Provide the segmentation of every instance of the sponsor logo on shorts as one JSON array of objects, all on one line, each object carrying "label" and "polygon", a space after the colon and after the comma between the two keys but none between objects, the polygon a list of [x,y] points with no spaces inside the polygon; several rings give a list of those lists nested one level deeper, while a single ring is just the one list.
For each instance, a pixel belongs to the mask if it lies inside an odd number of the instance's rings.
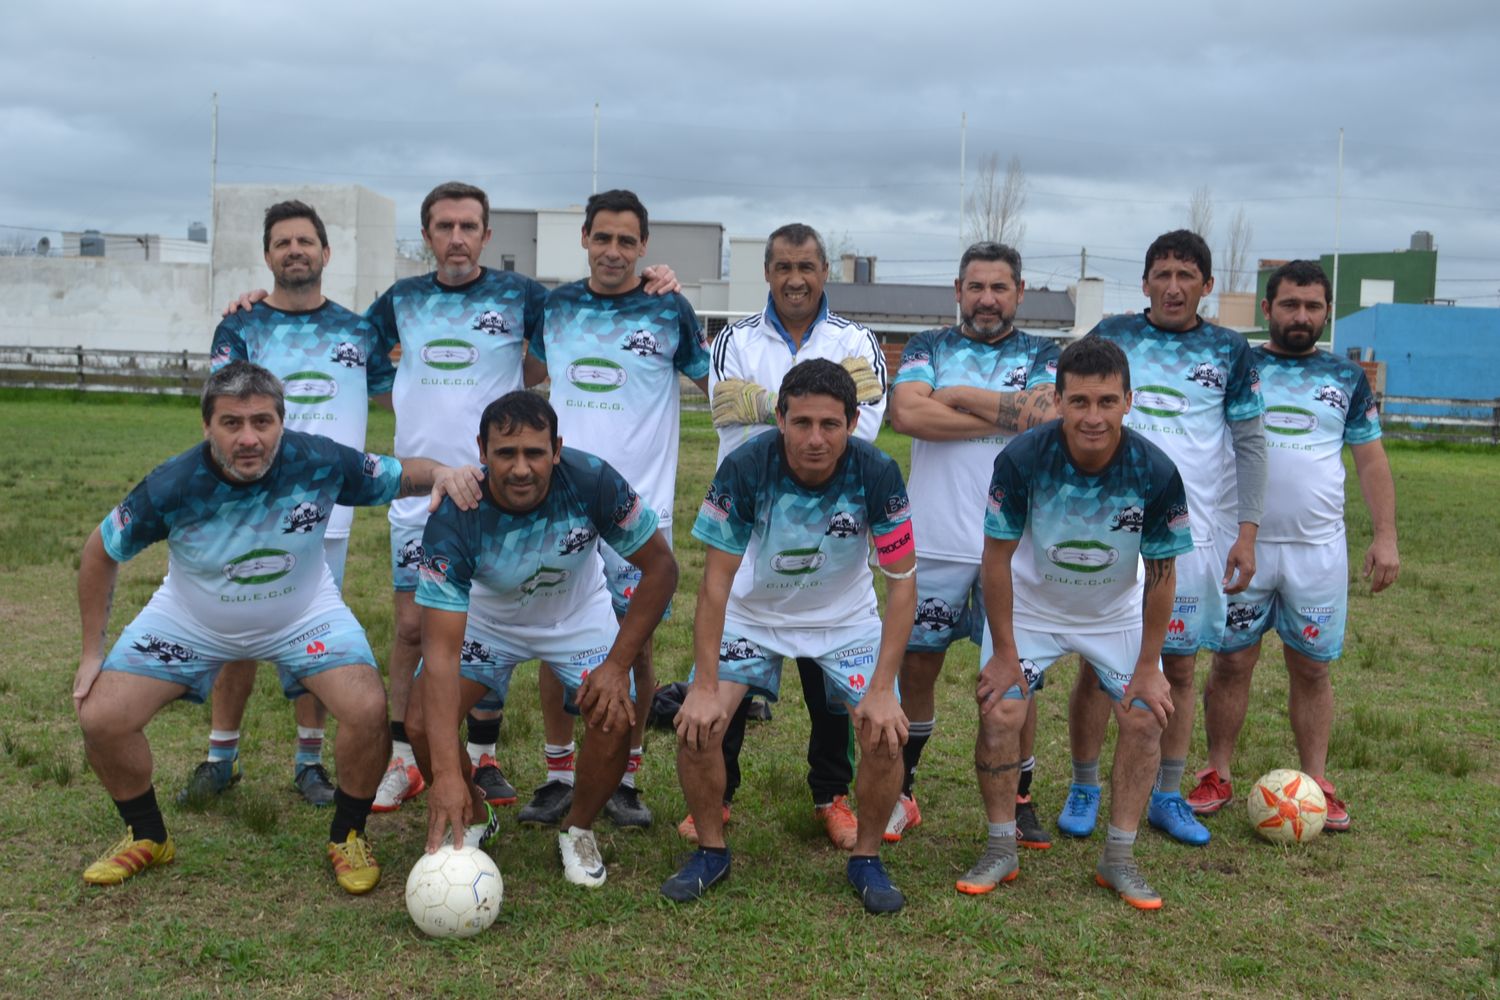
[{"label": "sponsor logo on shorts", "polygon": [[955,627],[960,617],[960,611],[941,598],[929,597],[920,601],[917,606],[914,624],[917,628],[930,632],[943,632]]},{"label": "sponsor logo on shorts", "polygon": [[1034,659],[1020,659],[1019,663],[1024,680],[1029,689],[1034,689],[1044,672]]},{"label": "sponsor logo on shorts", "polygon": [[436,585],[441,585],[447,581],[447,573],[450,566],[449,560],[442,556],[436,555],[422,557],[418,570],[420,579]]},{"label": "sponsor logo on shorts", "polygon": [[318,636],[331,631],[332,625],[325,622],[309,630],[294,638],[290,641],[290,645],[300,645]]},{"label": "sponsor logo on shorts", "polygon": [[492,336],[507,334],[512,330],[512,323],[500,312],[492,310],[488,310],[479,314],[472,324],[471,328]]},{"label": "sponsor logo on shorts", "polygon": [[576,527],[567,531],[560,541],[560,555],[567,556],[583,552],[597,536],[597,532],[590,527]]},{"label": "sponsor logo on shorts", "polygon": [[[569,658],[569,662],[586,664],[590,667],[595,667],[603,663],[607,657],[609,646],[598,646],[572,654]],[[590,671],[585,669],[582,676],[586,679]]]},{"label": "sponsor logo on shorts", "polygon": [[1180,637],[1186,634],[1186,623],[1180,618],[1174,618],[1169,621],[1167,628],[1167,633],[1169,637]]},{"label": "sponsor logo on shorts", "polygon": [[1225,622],[1228,628],[1240,631],[1244,631],[1249,629],[1262,612],[1262,608],[1254,604],[1237,603],[1229,605]]},{"label": "sponsor logo on shorts", "polygon": [[419,541],[413,539],[405,542],[398,548],[396,563],[397,568],[402,569],[419,566],[424,556],[424,551]]},{"label": "sponsor logo on shorts", "polygon": [[328,651],[325,643],[319,640],[314,640],[305,646],[305,653],[314,658],[318,658],[324,655]]},{"label": "sponsor logo on shorts", "polygon": [[1065,570],[1083,573],[1093,573],[1102,571],[1115,564],[1119,558],[1119,551],[1103,542],[1086,539],[1067,541],[1047,547],[1046,555],[1052,563]]},{"label": "sponsor logo on shorts", "polygon": [[773,571],[785,575],[801,575],[813,573],[823,566],[827,559],[827,555],[817,548],[785,549],[770,558],[770,566]]},{"label": "sponsor logo on shorts", "polygon": [[1223,371],[1213,364],[1205,362],[1194,365],[1187,377],[1188,381],[1195,382],[1207,388],[1222,390],[1225,386],[1225,377]]},{"label": "sponsor logo on shorts", "polygon": [[494,665],[497,661],[497,656],[492,649],[480,642],[466,639],[461,645],[460,662],[464,664]]},{"label": "sponsor logo on shorts", "polygon": [[328,515],[328,509],[320,508],[317,504],[310,502],[302,502],[295,505],[284,519],[282,531],[287,534],[298,533],[310,533],[318,524],[326,519]]},{"label": "sponsor logo on shorts", "polygon": [[863,667],[873,667],[876,659],[876,646],[866,644],[837,651],[833,654],[836,659],[839,668],[846,671]]},{"label": "sponsor logo on shorts", "polygon": [[340,342],[332,348],[329,360],[346,368],[353,368],[364,367],[366,363],[364,352],[355,344],[348,342]]},{"label": "sponsor logo on shorts", "polygon": [[852,537],[860,531],[860,524],[853,515],[844,511],[838,511],[831,516],[824,535],[842,539]]},{"label": "sponsor logo on shorts", "polygon": [[598,393],[612,392],[624,385],[628,378],[626,370],[616,362],[604,358],[594,357],[580,358],[569,364],[566,370],[566,377],[573,386],[585,392]]},{"label": "sponsor logo on shorts", "polygon": [[223,571],[228,581],[242,585],[258,585],[272,582],[286,576],[296,566],[296,558],[292,553],[277,549],[261,548],[244,553],[224,565]]},{"label": "sponsor logo on shorts", "polygon": [[1315,390],[1315,399],[1342,413],[1347,411],[1349,404],[1349,398],[1342,388],[1329,384],[1320,386]]},{"label": "sponsor logo on shorts", "polygon": [[1189,401],[1185,394],[1175,389],[1159,385],[1146,385],[1136,389],[1133,396],[1133,408],[1149,415],[1161,418],[1176,418],[1186,412],[1189,406]]},{"label": "sponsor logo on shorts", "polygon": [[564,583],[570,576],[569,571],[565,569],[542,566],[534,574],[521,584],[518,589],[529,598],[539,590],[549,590],[557,587]]},{"label": "sponsor logo on shorts", "polygon": [[1319,625],[1327,624],[1334,616],[1337,609],[1332,606],[1303,606],[1298,608],[1298,613],[1308,620]]},{"label": "sponsor logo on shorts", "polygon": [[312,370],[290,373],[283,379],[284,395],[287,402],[305,405],[311,405],[323,403],[333,399],[338,393],[338,383],[328,374]]},{"label": "sponsor logo on shorts", "polygon": [[1320,634],[1320,630],[1316,625],[1308,624],[1302,630],[1302,638],[1310,642],[1316,640]]},{"label": "sponsor logo on shorts", "polygon": [[759,646],[747,639],[741,638],[733,640],[721,641],[720,662],[738,662],[765,658],[765,654]]},{"label": "sponsor logo on shorts", "polygon": [[866,685],[866,679],[864,675],[860,673],[849,674],[847,678],[851,689],[856,692],[862,692]]},{"label": "sponsor logo on shorts", "polygon": [[455,371],[470,367],[478,361],[479,353],[476,347],[466,341],[454,338],[445,338],[431,341],[422,348],[419,356],[428,367],[444,371]]},{"label": "sponsor logo on shorts", "polygon": [[1140,506],[1130,505],[1114,513],[1110,523],[1110,530],[1137,533],[1142,531],[1144,523],[1144,510]]},{"label": "sponsor logo on shorts", "polygon": [[1274,405],[1266,407],[1263,419],[1266,430],[1271,433],[1289,436],[1299,436],[1309,433],[1317,428],[1319,423],[1316,414],[1300,407],[1289,405]]},{"label": "sponsor logo on shorts", "polygon": [[660,354],[660,348],[657,339],[647,330],[640,328],[627,334],[620,347],[643,357],[656,356]]},{"label": "sponsor logo on shorts", "polygon": [[1174,613],[1180,616],[1184,616],[1197,613],[1197,605],[1199,602],[1199,598],[1191,596],[1176,596],[1174,606]]},{"label": "sponsor logo on shorts", "polygon": [[197,658],[196,653],[189,647],[162,639],[153,634],[148,633],[143,635],[139,641],[132,643],[132,648],[167,665],[178,662],[187,662]]}]

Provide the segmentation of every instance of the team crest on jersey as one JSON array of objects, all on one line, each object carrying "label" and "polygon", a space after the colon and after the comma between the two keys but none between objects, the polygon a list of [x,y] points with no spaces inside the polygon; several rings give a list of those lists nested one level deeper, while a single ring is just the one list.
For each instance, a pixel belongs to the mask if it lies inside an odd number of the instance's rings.
[{"label": "team crest on jersey", "polygon": [[1173,531],[1182,531],[1188,529],[1190,522],[1188,507],[1184,504],[1174,504],[1169,507],[1167,514],[1167,524],[1169,529]]},{"label": "team crest on jersey", "polygon": [[838,511],[831,516],[824,534],[837,538],[848,538],[858,534],[860,526],[856,518],[848,512]]},{"label": "team crest on jersey", "polygon": [[397,551],[397,568],[409,568],[420,565],[424,556],[424,551],[419,541],[414,539],[404,542]]},{"label": "team crest on jersey", "polygon": [[747,639],[740,638],[721,642],[720,657],[720,662],[731,662],[751,660],[764,658],[765,654],[759,646]]},{"label": "team crest on jersey", "polygon": [[447,574],[450,564],[447,559],[439,555],[428,556],[424,554],[419,565],[419,575],[422,580],[439,586],[447,581]]},{"label": "team crest on jersey", "polygon": [[534,574],[520,585],[518,589],[529,598],[538,590],[554,588],[564,583],[570,576],[569,572],[564,569],[541,566]]},{"label": "team crest on jersey", "polygon": [[113,509],[110,516],[111,521],[116,530],[123,531],[132,523],[133,517],[129,508],[123,501]]},{"label": "team crest on jersey", "polygon": [[1062,542],[1048,547],[1046,554],[1049,560],[1062,569],[1082,573],[1093,573],[1102,571],[1115,564],[1119,558],[1118,550],[1102,542],[1090,539],[1077,539]]},{"label": "team crest on jersey", "polygon": [[153,634],[148,633],[143,635],[139,641],[132,643],[134,649],[167,665],[178,662],[186,662],[196,659],[196,654],[191,648],[159,638]]},{"label": "team crest on jersey", "polygon": [[1133,533],[1139,533],[1143,530],[1144,520],[1144,510],[1136,505],[1130,505],[1115,513],[1110,522],[1110,531],[1125,531]]},{"label": "team crest on jersey", "polygon": [[1021,365],[1009,369],[1002,378],[1001,389],[1024,389],[1029,375],[1029,366]]},{"label": "team crest on jersey", "polygon": [[1240,631],[1247,631],[1260,615],[1262,610],[1259,606],[1253,604],[1238,603],[1229,605],[1226,622],[1228,628]]},{"label": "team crest on jersey", "polygon": [[356,344],[348,342],[340,342],[333,347],[330,356],[330,361],[348,368],[357,368],[365,365],[365,358],[363,353]]},{"label": "team crest on jersey", "polygon": [[484,644],[477,641],[465,639],[461,645],[460,662],[464,664],[472,664],[493,665],[497,663],[497,657],[494,651]]},{"label": "team crest on jersey", "polygon": [[567,531],[561,540],[560,547],[560,554],[564,556],[574,555],[585,550],[588,546],[597,536],[597,532],[590,527],[576,527]]},{"label": "team crest on jersey", "polygon": [[504,315],[497,311],[488,310],[478,314],[470,328],[492,336],[507,334],[511,332],[512,324]]},{"label": "team crest on jersey", "polygon": [[930,597],[918,602],[914,623],[915,627],[928,632],[940,632],[949,630],[956,625],[960,617],[960,611],[940,598]]},{"label": "team crest on jersey", "polygon": [[639,520],[642,510],[642,506],[639,495],[632,489],[627,489],[627,496],[616,507],[612,513],[612,520],[619,527],[625,529],[632,528]]},{"label": "team crest on jersey", "polygon": [[733,504],[733,499],[727,491],[715,490],[714,485],[711,484],[700,507],[700,512],[710,518],[721,522],[727,519]]},{"label": "team crest on jersey", "polygon": [[1186,380],[1198,383],[1206,388],[1222,390],[1225,386],[1224,373],[1216,366],[1206,361],[1193,366]]},{"label": "team crest on jersey", "polygon": [[642,357],[656,356],[660,354],[660,346],[654,335],[641,327],[627,334],[620,346],[624,349],[632,352]]},{"label": "team crest on jersey", "polygon": [[1315,399],[1328,405],[1332,408],[1341,412],[1346,412],[1349,404],[1349,399],[1346,393],[1337,386],[1329,384],[1320,386],[1315,390]]},{"label": "team crest on jersey", "polygon": [[902,357],[899,371],[903,373],[909,370],[929,365],[931,361],[930,354],[925,351],[913,351]]},{"label": "team crest on jersey", "polygon": [[328,511],[311,502],[302,502],[295,505],[285,517],[282,530],[285,534],[300,533],[309,533],[321,522],[327,518]]}]

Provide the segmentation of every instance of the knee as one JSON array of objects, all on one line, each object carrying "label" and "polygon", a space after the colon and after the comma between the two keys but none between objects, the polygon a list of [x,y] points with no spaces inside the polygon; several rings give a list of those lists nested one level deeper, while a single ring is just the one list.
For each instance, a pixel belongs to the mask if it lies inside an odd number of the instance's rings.
[{"label": "knee", "polygon": [[1236,682],[1248,680],[1258,661],[1258,648],[1252,647],[1247,649],[1228,652],[1217,653],[1214,658],[1212,668],[1212,676],[1215,681]]},{"label": "knee", "polygon": [[1330,682],[1330,664],[1325,661],[1319,661],[1300,656],[1289,656],[1287,658],[1287,668],[1292,682],[1302,686],[1310,687],[1321,686]]},{"label": "knee", "polygon": [[1172,688],[1193,687],[1197,659],[1193,656],[1170,656],[1163,658],[1163,672]]},{"label": "knee", "polygon": [[1024,699],[1001,697],[988,709],[981,710],[979,717],[978,738],[983,745],[991,747],[1015,738],[1024,726],[1027,716],[1030,699]]},{"label": "knee", "polygon": [[129,728],[117,712],[112,710],[105,700],[91,694],[78,706],[78,718],[85,742],[92,744],[104,743],[123,735]]},{"label": "knee", "polygon": [[420,614],[413,609],[412,611],[402,608],[397,611],[395,618],[395,636],[398,643],[409,647],[420,648],[421,642],[421,621]]},{"label": "knee", "polygon": [[1159,744],[1163,731],[1152,712],[1139,706],[1132,706],[1128,710],[1116,711],[1120,740],[1140,743]]}]

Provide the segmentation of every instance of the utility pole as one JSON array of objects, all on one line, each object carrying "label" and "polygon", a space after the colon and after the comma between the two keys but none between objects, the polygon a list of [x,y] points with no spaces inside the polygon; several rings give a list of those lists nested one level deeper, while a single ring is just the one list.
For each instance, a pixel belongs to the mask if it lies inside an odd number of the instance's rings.
[{"label": "utility pole", "polygon": [[210,203],[210,222],[209,245],[210,255],[208,273],[208,299],[210,310],[215,309],[215,259],[214,250],[217,238],[217,210],[216,187],[217,158],[218,114],[217,92],[213,92],[211,102],[212,107],[211,120]]},{"label": "utility pole", "polygon": [[1080,280],[1087,277],[1087,254],[1086,247],[1081,247],[1080,254]]},{"label": "utility pole", "polygon": [[592,193],[598,194],[599,131],[600,117],[600,106],[598,100],[594,104],[593,134]]}]

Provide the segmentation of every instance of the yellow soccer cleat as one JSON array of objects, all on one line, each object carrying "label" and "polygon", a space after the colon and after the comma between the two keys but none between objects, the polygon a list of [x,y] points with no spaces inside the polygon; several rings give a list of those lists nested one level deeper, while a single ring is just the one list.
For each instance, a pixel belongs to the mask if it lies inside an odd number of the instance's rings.
[{"label": "yellow soccer cleat", "polygon": [[169,834],[164,844],[145,839],[135,839],[132,830],[128,827],[125,836],[102,857],[87,867],[82,875],[86,883],[96,885],[118,885],[147,868],[171,863],[175,856],[175,846]]},{"label": "yellow soccer cleat", "polygon": [[368,841],[360,834],[351,830],[344,843],[329,842],[327,852],[338,883],[346,892],[356,895],[368,893],[378,884],[380,877],[380,868]]}]

